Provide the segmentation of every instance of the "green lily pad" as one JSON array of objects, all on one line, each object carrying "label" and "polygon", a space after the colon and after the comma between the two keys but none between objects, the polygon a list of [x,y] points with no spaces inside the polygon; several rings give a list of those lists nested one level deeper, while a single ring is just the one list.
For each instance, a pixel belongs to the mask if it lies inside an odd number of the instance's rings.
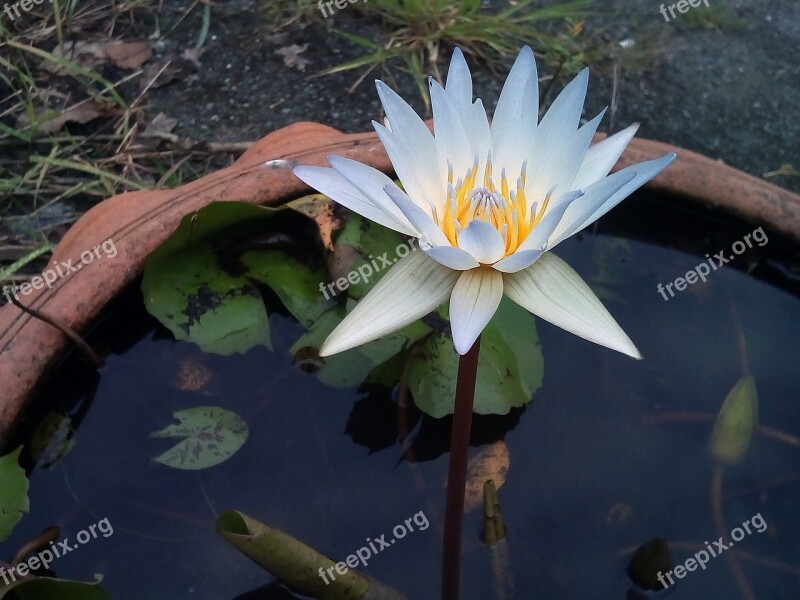
[{"label": "green lily pad", "polygon": [[14,451],[0,458],[0,480],[2,484],[0,488],[0,541],[8,538],[16,525],[22,518],[23,514],[30,510],[28,495],[29,483],[24,470],[19,465],[19,458],[22,448],[21,446]]},{"label": "green lily pad", "polygon": [[[505,297],[497,312],[482,334],[474,404],[474,412],[481,414],[507,414],[512,407],[519,407],[531,401],[533,394],[542,384],[544,363],[533,316]],[[409,387],[416,404],[423,412],[437,418],[453,413],[459,357],[450,338],[442,334],[436,334],[419,347],[411,357],[404,381]]]},{"label": "green lily pad", "polygon": [[[334,241],[335,257],[346,256],[353,260],[351,265],[348,259],[347,270],[351,280],[339,287],[346,287],[348,298],[360,299],[378,282],[399,259],[416,250],[401,234],[363,218],[355,213],[350,213]],[[354,249],[355,253],[347,252],[348,248]]]},{"label": "green lily pad", "polygon": [[[342,320],[345,311],[341,306],[327,311],[292,347],[290,351],[297,359],[314,360],[319,367],[316,373],[321,382],[336,388],[347,388],[359,386],[374,369],[402,351],[410,343],[418,339],[431,330],[423,322],[417,321],[397,332],[344,352],[322,358],[318,356],[318,351],[327,337]],[[356,302],[350,301],[350,307],[354,306]]]},{"label": "green lily pad", "polygon": [[235,413],[216,407],[198,407],[175,412],[173,416],[180,423],[171,425],[162,430],[152,433],[150,437],[159,438],[186,438],[174,447],[155,458],[155,461],[175,468],[187,470],[199,470],[220,464],[237,452],[247,440],[249,429],[247,423]]},{"label": "green lily pad", "polygon": [[13,591],[13,599],[18,600],[112,600],[99,584],[102,578],[98,577],[97,582],[89,583],[42,577],[36,577],[31,579],[13,582],[9,585],[5,585],[0,582],[0,599],[4,598]]},{"label": "green lily pad", "polygon": [[272,349],[268,314],[258,287],[262,283],[274,290],[292,314],[307,327],[328,308],[318,288],[327,277],[322,270],[312,268],[276,249],[250,250],[234,257],[226,257],[224,266],[217,250],[217,238],[238,225],[250,231],[274,217],[281,209],[269,209],[236,202],[216,202],[184,219],[176,231],[147,259],[142,287],[147,310],[172,332],[176,339],[195,343],[204,351],[224,355],[246,352],[257,345]]}]

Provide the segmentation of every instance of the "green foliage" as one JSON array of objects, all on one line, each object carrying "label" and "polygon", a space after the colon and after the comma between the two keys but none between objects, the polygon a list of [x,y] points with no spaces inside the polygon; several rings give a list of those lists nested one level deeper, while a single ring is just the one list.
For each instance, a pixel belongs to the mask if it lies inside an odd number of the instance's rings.
[{"label": "green foliage", "polygon": [[272,349],[268,315],[256,283],[263,283],[275,292],[294,316],[306,327],[317,320],[326,307],[317,287],[324,275],[277,249],[250,250],[234,257],[240,272],[233,273],[222,264],[219,250],[216,246],[220,233],[233,227],[251,227],[266,224],[278,211],[236,202],[213,203],[191,216],[184,218],[176,231],[146,261],[142,289],[147,309],[180,340],[193,342],[205,351],[223,355],[245,352],[262,344]]},{"label": "green foliage", "polygon": [[157,438],[186,438],[172,448],[154,459],[157,462],[174,468],[186,470],[199,470],[215,466],[227,460],[241,448],[247,440],[249,429],[246,422],[235,413],[216,407],[197,407],[176,412],[172,415],[180,423],[171,425],[162,430],[152,433],[150,437]]},{"label": "green foliage", "polygon": [[[581,55],[564,43],[563,33],[553,33],[547,26],[557,24],[578,34],[580,28],[570,27],[586,16],[593,0],[570,0],[549,6],[536,6],[535,0],[519,0],[497,9],[486,8],[480,0],[370,0],[348,5],[348,10],[382,26],[387,32],[377,41],[339,29],[334,30],[349,41],[363,48],[363,56],[322,72],[328,74],[362,68],[369,70],[392,61],[400,62],[414,77],[422,96],[427,100],[425,80],[428,70],[438,74],[438,58],[443,49],[459,46],[466,52],[491,65],[516,54],[523,45],[530,44],[546,56],[553,54],[551,62],[562,65],[564,71],[576,72],[585,64]],[[268,0],[267,15],[279,24],[287,25],[304,18],[323,18],[315,1]]]},{"label": "green foliage", "polygon": [[22,448],[20,447],[16,450],[0,458],[0,500],[0,540],[6,539],[11,533],[24,514],[30,510],[28,494],[29,483],[24,470],[19,465],[18,461]]},{"label": "green foliage", "polygon": [[[544,366],[543,357],[532,315],[505,297],[497,312],[481,336],[481,346],[475,395],[474,411],[479,414],[507,414],[511,408],[522,406],[531,401],[533,393],[542,385]],[[409,386],[417,406],[426,413],[434,417],[441,417],[453,413],[459,357],[450,339],[441,333],[427,339],[412,355],[404,381]]]},{"label": "green foliage", "polygon": [[729,7],[723,4],[715,5],[711,6],[702,6],[690,9],[686,14],[680,15],[680,19],[675,19],[678,26],[686,27],[692,29],[700,29],[721,31],[726,30],[741,30],[747,27],[747,20],[736,16]]}]

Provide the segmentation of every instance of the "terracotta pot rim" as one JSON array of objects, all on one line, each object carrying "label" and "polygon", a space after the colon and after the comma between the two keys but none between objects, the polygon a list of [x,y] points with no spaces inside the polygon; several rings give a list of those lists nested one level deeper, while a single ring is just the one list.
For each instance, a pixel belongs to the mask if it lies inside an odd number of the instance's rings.
[{"label": "terracotta pot rim", "polygon": [[[112,238],[117,249],[116,258],[99,260],[41,290],[35,291],[23,299],[23,303],[60,319],[79,332],[85,329],[114,297],[141,273],[146,256],[174,231],[182,218],[215,200],[239,201],[272,206],[308,190],[290,171],[297,164],[325,165],[328,154],[348,157],[370,165],[389,174],[392,166],[375,133],[344,134],[322,124],[298,123],[276,131],[256,143],[233,165],[173,190],[127,192],[110,198],[93,207],[72,226],[53,253],[53,261],[77,260],[81,252]],[[674,152],[679,156],[673,164],[647,185],[653,191],[679,196],[708,207],[723,210],[738,217],[759,223],[773,234],[800,241],[800,196],[696,153],[664,143],[640,138],[633,140],[618,164],[618,168]],[[10,304],[0,308],[0,380],[4,382],[0,395],[0,445],[7,445],[14,426],[41,377],[67,347],[67,341],[61,333]]]}]

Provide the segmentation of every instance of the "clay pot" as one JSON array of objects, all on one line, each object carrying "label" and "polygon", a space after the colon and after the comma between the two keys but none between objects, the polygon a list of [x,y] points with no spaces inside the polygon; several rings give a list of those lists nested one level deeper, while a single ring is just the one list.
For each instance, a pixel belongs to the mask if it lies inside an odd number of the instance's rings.
[{"label": "clay pot", "polygon": [[[375,133],[346,134],[316,123],[298,123],[272,133],[253,145],[234,165],[173,190],[127,192],[110,198],[89,210],[67,233],[53,253],[53,261],[80,263],[80,254],[111,237],[119,253],[112,259],[98,260],[56,281],[50,290],[46,287],[21,298],[25,304],[62,321],[78,332],[85,330],[112,299],[141,274],[146,257],[174,231],[182,218],[214,201],[229,200],[266,205],[279,204],[308,190],[290,171],[295,164],[326,164],[326,157],[331,154],[353,158],[390,174],[391,165]],[[800,196],[695,153],[651,140],[633,139],[617,168],[675,151],[679,158],[648,185],[653,190],[683,197],[708,207],[718,208],[759,224],[772,232],[800,241]],[[55,328],[26,314],[12,304],[0,308],[0,445],[5,445],[21,412],[44,373],[69,346],[67,338]]]}]

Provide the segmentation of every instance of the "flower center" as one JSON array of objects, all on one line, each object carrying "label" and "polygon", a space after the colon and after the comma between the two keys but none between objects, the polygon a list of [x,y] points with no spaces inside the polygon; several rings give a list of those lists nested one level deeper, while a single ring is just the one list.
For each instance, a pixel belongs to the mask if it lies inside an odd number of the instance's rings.
[{"label": "flower center", "polygon": [[536,204],[529,208],[525,193],[527,160],[523,165],[515,183],[515,189],[510,188],[505,170],[501,172],[499,184],[495,184],[492,174],[491,156],[488,156],[481,183],[478,178],[479,168],[477,158],[464,177],[454,182],[452,165],[448,164],[448,184],[447,197],[441,216],[434,214],[435,219],[453,246],[458,246],[458,234],[473,220],[480,220],[488,223],[495,227],[504,239],[506,249],[505,256],[513,254],[542,218],[550,198],[548,194],[538,211]]}]

